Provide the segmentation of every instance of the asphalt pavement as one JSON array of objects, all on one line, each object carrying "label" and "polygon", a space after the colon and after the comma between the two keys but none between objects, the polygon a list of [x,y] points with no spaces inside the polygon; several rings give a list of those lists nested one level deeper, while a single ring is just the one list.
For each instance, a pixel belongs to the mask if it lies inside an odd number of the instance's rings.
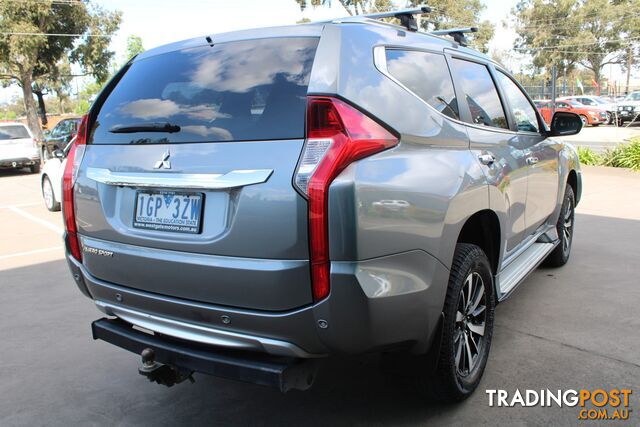
[{"label": "asphalt pavement", "polygon": [[602,152],[619,144],[628,142],[631,138],[640,136],[640,123],[636,123],[629,125],[628,123],[621,127],[617,127],[613,125],[602,125],[595,127],[589,126],[584,128],[576,135],[565,137],[562,139],[578,146],[583,146],[588,147],[598,152]]},{"label": "asphalt pavement", "polygon": [[640,245],[640,174],[622,170],[588,167],[584,169],[584,198],[577,211],[574,245],[570,262],[560,269],[537,269],[508,300],[498,306],[492,349],[484,378],[474,396],[457,405],[439,405],[423,402],[410,380],[411,372],[380,372],[376,355],[339,358],[325,362],[315,386],[309,391],[282,394],[272,389],[198,375],[194,385],[187,383],[168,388],[150,383],[137,373],[138,357],[103,342],[92,341],[89,322],[102,316],[75,287],[62,256],[60,213],[47,212],[40,198],[37,174],[0,172],[0,326],[0,426],[140,425],[466,425],[601,425],[594,421],[578,421],[578,407],[489,407],[486,390],[565,389],[632,388],[630,421],[610,421],[611,425],[640,425]]}]

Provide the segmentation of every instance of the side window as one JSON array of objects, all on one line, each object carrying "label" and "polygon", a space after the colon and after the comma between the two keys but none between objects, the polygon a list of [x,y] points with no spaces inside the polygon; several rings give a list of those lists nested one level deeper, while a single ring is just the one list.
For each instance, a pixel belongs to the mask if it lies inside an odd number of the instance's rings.
[{"label": "side window", "polygon": [[534,107],[533,107],[517,85],[507,76],[501,72],[497,72],[498,79],[506,97],[509,101],[510,106],[514,115],[518,131],[539,132],[538,122]]},{"label": "side window", "polygon": [[388,49],[386,53],[387,67],[389,73],[414,93],[441,113],[455,119],[459,119],[459,112],[453,85],[446,61],[443,55],[425,52]]},{"label": "side window", "polygon": [[460,84],[468,105],[472,123],[492,127],[508,129],[508,122],[495,85],[486,66],[481,64],[455,58],[454,57],[452,65],[457,79],[460,79]]}]

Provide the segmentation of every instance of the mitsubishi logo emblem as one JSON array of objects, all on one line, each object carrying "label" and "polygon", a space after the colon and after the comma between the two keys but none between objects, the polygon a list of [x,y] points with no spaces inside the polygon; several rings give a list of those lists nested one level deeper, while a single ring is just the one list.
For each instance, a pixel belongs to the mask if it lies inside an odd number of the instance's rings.
[{"label": "mitsubishi logo emblem", "polygon": [[167,169],[171,169],[171,163],[169,160],[170,155],[170,151],[168,150],[164,152],[160,161],[156,162],[154,168],[157,169],[163,169],[161,168]]}]

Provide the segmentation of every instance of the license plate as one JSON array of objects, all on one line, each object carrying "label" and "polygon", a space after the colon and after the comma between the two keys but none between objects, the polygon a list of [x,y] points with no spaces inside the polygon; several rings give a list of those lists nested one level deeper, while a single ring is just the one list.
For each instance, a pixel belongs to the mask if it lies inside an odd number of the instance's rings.
[{"label": "license plate", "polygon": [[201,217],[203,205],[203,195],[199,193],[180,193],[169,191],[159,191],[155,192],[139,191],[136,194],[136,202],[133,225],[134,227],[154,230],[198,234],[201,229]]}]

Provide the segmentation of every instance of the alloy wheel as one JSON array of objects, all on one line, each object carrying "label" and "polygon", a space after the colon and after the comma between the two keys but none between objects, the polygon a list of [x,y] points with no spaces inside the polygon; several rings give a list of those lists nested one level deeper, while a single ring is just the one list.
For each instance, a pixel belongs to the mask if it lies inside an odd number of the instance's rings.
[{"label": "alloy wheel", "polygon": [[54,203],[54,199],[53,190],[50,181],[46,178],[43,183],[43,195],[46,205],[48,208],[52,208]]},{"label": "alloy wheel", "polygon": [[484,351],[485,329],[487,318],[485,284],[479,273],[471,272],[467,277],[461,289],[456,316],[454,347],[455,362],[458,375],[467,376],[471,373],[481,359],[482,352]]},{"label": "alloy wheel", "polygon": [[566,255],[570,251],[573,229],[574,211],[573,202],[570,198],[567,202],[567,207],[564,213],[563,219],[561,227],[563,251]]}]

